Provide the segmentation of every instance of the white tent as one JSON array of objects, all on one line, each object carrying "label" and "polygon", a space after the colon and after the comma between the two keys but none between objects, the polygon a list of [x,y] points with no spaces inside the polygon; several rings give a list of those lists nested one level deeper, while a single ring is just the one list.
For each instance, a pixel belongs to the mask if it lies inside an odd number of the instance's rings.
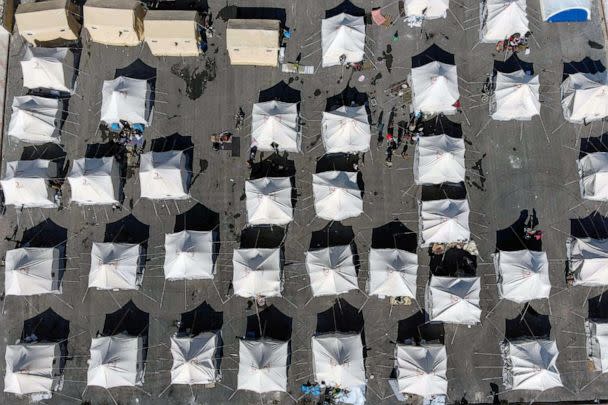
[{"label": "white tent", "polygon": [[585,321],[586,342],[587,356],[593,363],[595,370],[604,373],[608,372],[608,323],[601,321],[589,319]]},{"label": "white tent", "polygon": [[354,107],[343,106],[330,112],[323,112],[322,123],[322,139],[327,153],[359,153],[369,151],[370,146],[371,132],[366,109],[364,106]]},{"label": "white tent", "polygon": [[79,205],[112,205],[119,204],[120,192],[120,173],[118,163],[113,157],[104,157],[100,158],[83,158],[74,160],[72,168],[67,178],[71,189],[71,201]]},{"label": "white tent", "polygon": [[[322,54],[322,66],[326,67],[350,63],[356,63],[362,61],[365,53],[364,49],[365,43],[365,27],[364,18],[341,13],[333,17],[322,20],[321,34]],[[342,62],[340,58],[344,58]]]},{"label": "white tent", "polygon": [[497,284],[500,297],[518,303],[524,303],[531,300],[538,299],[549,298],[551,289],[551,285],[549,277],[549,264],[546,253],[542,252],[526,250],[518,251],[499,251],[492,256],[497,277]]},{"label": "white tent", "polygon": [[72,93],[72,83],[74,75],[72,66],[68,66],[68,48],[26,48],[24,58],[21,63],[23,78],[23,86],[29,89],[42,89],[68,93]]},{"label": "white tent", "polygon": [[574,238],[569,238],[566,243],[567,254],[569,271],[573,274],[574,278],[573,285],[592,286],[608,286],[608,239]]},{"label": "white tent", "polygon": [[267,177],[246,181],[245,185],[248,222],[249,224],[258,225],[268,224],[269,225],[285,225],[293,221],[292,191],[292,186],[290,178],[286,177],[277,178]]},{"label": "white tent", "polygon": [[218,333],[209,332],[205,332],[192,337],[183,337],[171,336],[171,351],[173,359],[173,363],[171,369],[171,383],[192,385],[199,384],[210,384],[216,382],[220,377],[220,373],[217,362],[217,351],[220,345],[220,338]]},{"label": "white tent", "polygon": [[382,298],[387,296],[392,297],[405,297],[416,298],[416,286],[418,263],[418,258],[417,254],[398,249],[375,249],[371,248],[369,255],[369,282],[368,289],[369,295],[376,295]]},{"label": "white tent", "polygon": [[93,242],[91,253],[91,264],[88,287],[104,290],[120,289],[125,290],[134,290],[138,289],[142,281],[142,274],[138,274],[143,263],[142,250],[140,244],[108,243],[103,243]]},{"label": "white tent", "polygon": [[251,144],[257,146],[258,150],[263,151],[273,151],[273,143],[277,144],[279,150],[290,152],[301,152],[301,133],[300,129],[297,103],[289,103],[277,101],[270,101],[253,104],[251,120]]},{"label": "white tent", "polygon": [[141,191],[141,197],[155,200],[174,199],[187,199],[190,197],[189,192],[191,173],[186,169],[187,157],[183,151],[167,151],[165,152],[151,152],[145,153],[140,156],[140,166],[139,175]]},{"label": "white tent", "polygon": [[436,135],[419,137],[415,151],[413,168],[414,174],[414,179],[416,184],[439,184],[447,182],[459,183],[465,180],[465,144],[463,138],[455,138],[444,134],[442,135]]},{"label": "white tent", "polygon": [[[18,395],[43,394],[51,394],[53,390],[58,388],[60,373],[59,369],[60,361],[60,352],[59,345],[55,343],[41,344],[43,343],[36,343],[34,344],[18,344],[6,346],[5,359],[6,362],[4,384],[4,392],[12,393]],[[7,403],[11,403],[10,399]]]},{"label": "white tent", "polygon": [[282,261],[280,249],[266,249],[251,248],[247,249],[234,249],[233,254],[233,279],[232,281],[235,295],[246,298],[259,297],[272,297],[281,296],[282,290]]},{"label": "white tent", "polygon": [[594,74],[580,73],[570,74],[561,85],[561,92],[563,115],[567,121],[578,124],[591,122],[601,120],[608,116],[608,82],[607,71]]},{"label": "white tent", "polygon": [[399,392],[416,395],[427,398],[436,395],[446,395],[448,386],[447,375],[447,355],[445,346],[436,344],[431,344],[420,346],[397,344],[395,350],[395,363]]},{"label": "white tent", "polygon": [[454,324],[476,324],[480,322],[481,309],[480,306],[480,277],[446,277],[432,276],[427,287],[425,300],[426,308],[431,321],[437,321]]},{"label": "white tent", "polygon": [[414,111],[426,114],[438,114],[442,113],[448,115],[455,114],[457,111],[456,104],[460,98],[458,87],[457,66],[434,61],[427,64],[411,69],[412,102]]},{"label": "white tent", "polygon": [[314,378],[315,382],[319,383],[324,382],[326,386],[333,387],[337,387],[347,390],[366,384],[362,342],[361,335],[357,334],[346,334],[336,333],[336,334],[313,336],[312,341],[313,366]]},{"label": "white tent", "polygon": [[111,80],[107,80],[103,82],[102,93],[101,121],[109,125],[123,120],[133,124],[142,124],[149,126],[151,122],[151,90],[150,83],[146,80],[121,76]]},{"label": "white tent", "polygon": [[497,72],[495,79],[495,89],[492,95],[490,105],[490,112],[492,119],[500,121],[518,120],[519,121],[529,121],[535,116],[540,114],[541,105],[539,95],[540,84],[538,75],[534,76],[526,74],[522,69],[513,73],[505,73]]},{"label": "white tent", "polygon": [[503,360],[503,384],[507,390],[527,390],[544,391],[551,388],[563,386],[559,372],[556,366],[556,363],[559,352],[555,341],[545,340],[540,339],[538,340],[532,340],[506,341],[501,344],[501,348]]},{"label": "white tent", "polygon": [[6,295],[12,295],[25,296],[52,293],[58,294],[61,293],[61,286],[59,282],[59,265],[61,260],[58,248],[26,247],[28,248],[19,248],[6,251],[5,262],[5,291]]},{"label": "white tent", "polygon": [[257,393],[274,392],[287,392],[288,343],[269,339],[263,339],[259,340],[239,340],[239,366],[237,380],[237,390],[243,390],[252,391]]},{"label": "white tent", "polygon": [[59,129],[58,126],[60,118],[59,109],[60,109],[59,100],[55,99],[27,95],[14,97],[12,105],[12,111],[7,134],[14,139],[25,142],[35,144],[41,144],[49,142],[54,143],[60,143]]},{"label": "white tent", "polygon": [[358,285],[353,252],[350,245],[345,245],[341,246],[334,246],[322,249],[306,252],[305,262],[307,271],[309,275],[313,296],[338,295],[353,290],[358,289]]},{"label": "white tent", "polygon": [[341,221],[345,219],[360,216],[363,212],[363,205],[362,194],[357,182],[357,172],[330,171],[313,174],[313,190],[315,211],[317,216],[324,219],[329,220]]},{"label": "white tent", "polygon": [[444,200],[421,201],[419,205],[420,215],[420,243],[421,247],[427,247],[434,243],[447,243],[470,240],[470,232],[468,223],[470,208],[467,200],[454,200],[446,199]]},{"label": "white tent", "polygon": [[57,208],[53,193],[47,185],[47,180],[55,177],[57,170],[57,165],[49,160],[38,159],[36,160],[26,160],[7,162],[6,171],[3,178],[0,182],[3,190],[6,205],[13,205],[19,208]]},{"label": "white tent", "polygon": [[529,31],[529,23],[526,11],[526,0],[481,0],[481,14],[480,41],[486,43],[494,43],[505,39],[516,33],[518,33],[523,36]]},{"label": "white tent", "polygon": [[593,4],[592,0],[540,0],[541,13],[543,20],[551,23],[570,22],[585,22],[591,19],[591,12]]},{"label": "white tent", "polygon": [[586,155],[577,161],[578,172],[580,180],[579,181],[581,195],[583,199],[598,201],[608,201],[608,152],[594,152]]},{"label": "white tent", "polygon": [[441,18],[445,18],[449,7],[449,0],[405,0],[405,8],[406,16],[411,17],[420,17],[428,20]]},{"label": "white tent", "polygon": [[143,346],[141,337],[136,337],[119,334],[121,335],[107,336],[93,338],[91,344],[89,365],[87,375],[87,386],[97,386],[108,389],[115,387],[127,386],[132,387],[143,385],[144,371],[145,369],[143,361]]},{"label": "white tent", "polygon": [[164,270],[165,279],[174,280],[213,279],[215,273],[216,247],[214,244],[218,243],[217,238],[217,233],[213,231],[201,231],[183,230],[183,231],[165,235],[165,247]]}]

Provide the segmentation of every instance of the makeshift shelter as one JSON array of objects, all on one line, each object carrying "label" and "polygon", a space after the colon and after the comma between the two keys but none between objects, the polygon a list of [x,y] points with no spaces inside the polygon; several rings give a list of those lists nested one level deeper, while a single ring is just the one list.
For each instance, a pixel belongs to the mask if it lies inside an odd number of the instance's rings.
[{"label": "makeshift shelter", "polygon": [[92,41],[106,45],[121,46],[134,46],[138,45],[142,42],[144,35],[144,25],[143,20],[146,12],[141,2],[134,0],[87,0],[83,8],[84,18],[84,26],[87,30]]},{"label": "makeshift shelter", "polygon": [[42,45],[53,46],[60,46],[68,42],[77,41],[79,38],[81,26],[76,17],[79,13],[78,6],[70,0],[47,0],[40,2],[20,3],[17,7],[15,14],[15,21],[19,34],[29,43],[34,46]]},{"label": "makeshift shelter", "polygon": [[522,70],[511,73],[507,73],[497,72],[494,81],[495,88],[490,100],[490,114],[492,119],[500,121],[518,120],[519,121],[529,121],[535,116],[540,114],[541,107],[539,90],[540,88],[539,75],[533,76],[526,73]]},{"label": "makeshift shelter", "polygon": [[280,249],[256,248],[251,248],[247,249],[234,249],[233,254],[233,278],[232,282],[234,290],[234,294],[245,298],[260,297],[280,297],[282,294],[282,255]]},{"label": "makeshift shelter", "polygon": [[200,14],[195,10],[184,11],[180,10],[149,10],[145,16],[144,23],[145,41],[148,45],[152,54],[156,56],[170,56],[185,57],[198,56],[201,52],[200,47],[201,37],[199,25],[201,21]]},{"label": "makeshift shelter", "polygon": [[217,232],[213,231],[202,231],[182,230],[184,231],[165,235],[164,275],[166,280],[183,280],[206,279],[213,279],[216,270],[215,264],[218,248],[216,245],[219,241]]},{"label": "makeshift shelter", "polygon": [[100,120],[109,126],[113,124],[119,124],[121,120],[126,121],[131,124],[140,124],[148,127],[151,124],[152,114],[152,101],[151,86],[149,81],[142,79],[136,79],[128,77],[120,76],[112,80],[107,80],[103,82],[102,93],[102,103]]},{"label": "makeshift shelter", "polygon": [[523,37],[529,30],[529,22],[526,11],[527,0],[481,0],[481,15],[480,19],[481,23],[480,30],[480,41],[486,43],[493,43],[507,39],[512,35],[518,33]]},{"label": "makeshift shelter", "polygon": [[54,195],[47,184],[47,180],[55,178],[57,171],[57,164],[48,160],[39,159],[35,160],[25,160],[8,162],[4,176],[0,182],[4,195],[4,201],[5,205],[13,205],[20,208],[56,208],[57,204],[54,199]]},{"label": "makeshift shelter", "polygon": [[6,346],[5,359],[6,365],[5,369],[4,388],[4,392],[11,393],[18,395],[45,394],[50,394],[59,387],[60,379],[60,372],[59,368],[61,355],[58,343],[35,343],[31,344],[23,343]]},{"label": "makeshift shelter", "polygon": [[540,0],[540,7],[543,20],[550,23],[571,22],[585,22],[591,20],[592,0]]},{"label": "makeshift shelter", "polygon": [[449,8],[449,0],[405,0],[405,12],[407,17],[417,17],[423,19],[432,20],[430,19],[446,18],[447,12]]},{"label": "makeshift shelter", "polygon": [[323,112],[322,123],[322,138],[326,153],[363,153],[369,151],[371,136],[371,131],[365,106],[353,107],[343,106],[331,112]]},{"label": "makeshift shelter", "polygon": [[316,215],[323,219],[340,221],[348,218],[360,216],[363,212],[363,205],[362,194],[357,181],[357,172],[330,171],[313,174],[313,187],[314,203]]},{"label": "makeshift shelter", "polygon": [[455,138],[444,134],[438,135],[419,137],[415,150],[413,167],[414,175],[414,180],[416,184],[439,184],[448,182],[457,183],[465,181],[465,144],[463,138]]},{"label": "makeshift shelter", "polygon": [[580,189],[582,198],[595,201],[608,201],[608,152],[595,152],[587,154],[577,161]]},{"label": "makeshift shelter", "polygon": [[241,339],[239,342],[239,366],[237,378],[237,390],[243,390],[252,391],[260,394],[267,392],[287,392],[287,386],[288,346],[289,343],[265,338],[258,340],[245,340]]},{"label": "makeshift shelter", "polygon": [[189,385],[204,384],[213,384],[221,378],[221,374],[218,365],[218,351],[221,345],[220,334],[213,332],[204,332],[192,337],[188,336],[171,336],[171,352],[173,359],[173,363],[171,369],[171,384],[185,384]]},{"label": "makeshift shelter", "polygon": [[447,395],[447,389],[448,385],[447,376],[447,355],[445,346],[437,344],[427,344],[420,346],[397,344],[395,350],[395,360],[396,376],[399,392],[407,394],[417,395],[425,398],[437,395]]},{"label": "makeshift shelter", "polygon": [[549,277],[549,264],[546,253],[542,252],[527,250],[520,250],[518,251],[499,251],[492,256],[497,277],[497,284],[499,292],[501,298],[520,303],[524,303],[536,299],[550,298],[551,285]]},{"label": "makeshift shelter", "polygon": [[60,252],[58,248],[25,247],[27,248],[19,248],[6,251],[5,260],[5,295],[26,296],[51,293],[59,295],[62,291],[59,278],[60,262]]},{"label": "makeshift shelter", "polygon": [[353,251],[351,245],[344,245],[342,246],[333,246],[322,249],[310,251],[306,252],[305,262],[307,271],[310,278],[310,284],[313,296],[339,295],[358,288],[357,276]]},{"label": "makeshift shelter", "polygon": [[23,87],[33,90],[39,89],[64,93],[72,93],[75,75],[73,55],[68,48],[31,48],[27,47],[25,51],[24,57],[21,64],[23,79]]},{"label": "makeshift shelter", "polygon": [[91,253],[91,265],[90,269],[88,287],[103,290],[113,290],[117,289],[126,290],[138,290],[142,282],[143,274],[139,271],[142,269],[144,261],[142,247],[138,244],[112,243],[113,242],[103,243],[93,242]]},{"label": "makeshift shelter", "polygon": [[608,323],[602,320],[597,320],[589,319],[585,321],[586,344],[587,354],[588,358],[592,361],[595,370],[604,373],[608,372]]},{"label": "makeshift shelter", "polygon": [[574,276],[573,285],[592,286],[608,286],[608,239],[574,238],[568,238],[566,245],[569,272]]},{"label": "makeshift shelter", "polygon": [[34,144],[53,143],[60,143],[59,131],[60,113],[60,104],[58,99],[47,98],[27,95],[25,96],[17,96],[13,98],[12,107],[12,112],[7,133],[10,137],[20,141]]},{"label": "makeshift shelter", "polygon": [[263,102],[253,104],[251,120],[251,145],[256,147],[261,151],[274,151],[273,143],[277,145],[277,150],[289,152],[301,153],[301,135],[297,103],[288,103],[274,100],[272,101]]},{"label": "makeshift shelter", "polygon": [[405,297],[416,298],[416,286],[418,263],[418,258],[417,254],[398,249],[375,249],[371,248],[369,255],[369,274],[368,289],[369,295],[375,295],[381,298],[387,297]]},{"label": "makeshift shelter", "polygon": [[226,44],[231,64],[236,65],[278,66],[278,53],[280,46],[279,41],[280,21],[276,20],[252,19],[229,19],[226,30]]},{"label": "makeshift shelter", "polygon": [[431,276],[425,295],[425,305],[431,321],[455,324],[463,324],[472,325],[480,322],[481,309],[480,306],[480,277],[447,277]]},{"label": "makeshift shelter", "polygon": [[140,164],[139,177],[141,189],[140,197],[154,200],[177,199],[188,199],[190,196],[189,192],[191,175],[186,166],[187,160],[186,154],[182,151],[168,151],[166,152],[148,152],[140,156]]},{"label": "makeshift shelter", "polygon": [[289,223],[293,220],[292,189],[291,179],[287,177],[264,177],[258,179],[246,181],[245,186],[248,223],[255,225],[285,225]]},{"label": "makeshift shelter", "polygon": [[87,386],[98,386],[107,389],[124,386],[129,387],[141,386],[143,383],[145,368],[143,360],[143,339],[139,337],[120,334],[118,335],[97,337],[92,339],[90,350],[90,357],[87,375]]},{"label": "makeshift shelter", "polygon": [[73,166],[67,178],[70,185],[71,193],[71,201],[79,205],[118,205],[120,197],[120,173],[118,163],[114,157],[104,157],[100,158],[83,158],[74,160]]},{"label": "makeshift shelter", "polygon": [[503,361],[503,384],[507,390],[525,390],[544,391],[548,389],[563,386],[559,372],[557,368],[556,363],[559,352],[555,341],[540,339],[524,339],[515,341],[504,341],[501,345],[501,349]]},{"label": "makeshift shelter", "polygon": [[322,20],[321,29],[322,63],[323,68],[338,65],[361,62],[364,58],[365,53],[364,49],[365,43],[365,23],[363,17],[350,15],[345,13],[341,13],[333,17]]},{"label": "makeshift shelter", "polygon": [[421,201],[419,204],[420,220],[419,224],[420,228],[420,243],[421,247],[427,247],[434,243],[448,243],[462,241],[468,241],[470,238],[470,233],[468,221],[470,211],[467,199],[459,200],[444,199],[444,200]]},{"label": "makeshift shelter", "polygon": [[426,114],[440,114],[451,115],[457,113],[457,107],[460,97],[458,86],[457,66],[434,61],[424,65],[411,69],[412,106],[414,111]]},{"label": "makeshift shelter", "polygon": [[366,384],[362,342],[361,335],[357,334],[352,334],[334,333],[336,334],[321,335],[312,337],[312,348],[314,380],[318,383],[324,382],[326,386],[349,390]]},{"label": "makeshift shelter", "polygon": [[566,120],[572,123],[583,124],[600,120],[608,116],[608,72],[604,71],[593,74],[587,73],[577,73],[571,74],[561,83],[561,92],[563,115]]}]

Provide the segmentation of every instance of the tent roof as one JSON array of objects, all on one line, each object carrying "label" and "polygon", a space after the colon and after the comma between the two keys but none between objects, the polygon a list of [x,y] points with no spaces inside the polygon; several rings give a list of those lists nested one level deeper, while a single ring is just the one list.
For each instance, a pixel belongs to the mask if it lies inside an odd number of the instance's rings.
[{"label": "tent roof", "polygon": [[184,230],[176,233],[165,234],[164,276],[168,280],[172,280],[213,279],[215,271],[215,265],[217,246],[213,245],[217,243],[217,233],[214,231],[200,231]]},{"label": "tent roof", "polygon": [[278,66],[279,37],[280,21],[276,20],[256,19],[229,19],[226,30],[226,44],[232,65],[239,65]]},{"label": "tent roof", "polygon": [[415,111],[429,114],[437,114],[442,113],[447,115],[456,113],[457,109],[455,105],[460,98],[458,87],[458,82],[457,67],[454,65],[449,65],[438,61],[434,61],[421,66],[411,69],[411,76],[413,101],[413,107]]},{"label": "tent roof", "polygon": [[596,370],[604,373],[608,372],[608,324],[603,320],[592,320],[590,319],[585,321],[586,343],[587,354],[593,363]]},{"label": "tent roof", "polygon": [[480,277],[446,277],[432,276],[427,287],[426,296],[426,309],[429,315],[431,321],[441,321],[446,323],[459,324],[475,324],[480,322],[480,316],[481,312],[480,303]]},{"label": "tent roof", "polygon": [[142,247],[138,244],[112,243],[111,242],[105,243],[93,242],[91,253],[91,266],[89,276],[88,288],[107,289],[120,289],[129,290],[138,289],[141,281],[138,275],[142,261]]},{"label": "tent roof", "polygon": [[151,92],[149,81],[142,79],[138,79],[122,76],[120,76],[112,80],[107,80],[103,82],[102,93],[102,103],[100,120],[108,124],[117,123],[121,120],[127,121],[132,124],[139,123],[147,126],[150,125],[150,114]]},{"label": "tent roof", "polygon": [[104,157],[100,158],[83,158],[74,160],[71,170],[67,178],[71,189],[71,201],[84,205],[100,205],[119,204],[120,184],[120,175],[117,161],[112,157]]},{"label": "tent roof", "polygon": [[292,186],[290,178],[286,177],[265,177],[253,180],[249,180],[245,182],[247,212],[249,224],[259,225],[263,224],[278,225],[285,225],[293,221],[292,191]]},{"label": "tent roof", "polygon": [[25,207],[55,208],[56,204],[47,186],[47,180],[51,178],[55,175],[56,165],[49,160],[38,159],[34,160],[25,160],[8,162],[4,176],[0,183],[4,192],[5,204]]},{"label": "tent roof", "polygon": [[73,41],[78,39],[80,25],[77,21],[74,14],[77,8],[74,3],[68,0],[48,0],[39,2],[23,3],[18,4],[15,14],[15,20],[19,33],[29,42],[33,44],[40,43],[49,43],[53,41],[60,40]]},{"label": "tent roof", "polygon": [[486,0],[481,3],[482,7],[483,22],[480,31],[480,38],[482,42],[490,43],[504,40],[505,39],[516,33],[523,35],[529,31],[529,23],[526,11],[526,0]]},{"label": "tent roof", "polygon": [[144,21],[145,40],[148,44],[153,55],[162,56],[195,56],[199,54],[199,45],[200,35],[199,33],[200,15],[196,10],[151,10],[146,13]]},{"label": "tent roof", "polygon": [[468,221],[470,209],[469,208],[468,200],[454,200],[446,199],[444,200],[420,201],[420,226],[421,246],[426,247],[433,243],[446,243],[469,240],[470,236]]},{"label": "tent roof", "polygon": [[305,260],[306,268],[310,278],[310,284],[313,296],[338,295],[358,288],[357,276],[352,248],[349,244],[342,246],[333,246],[322,249],[307,251]]},{"label": "tent roof", "polygon": [[323,219],[340,221],[348,218],[360,216],[363,212],[363,203],[361,191],[357,182],[357,172],[331,171],[313,174],[313,187],[314,203],[316,215]]},{"label": "tent roof", "polygon": [[19,395],[25,395],[43,393],[51,393],[54,388],[55,377],[58,375],[59,351],[58,344],[54,343],[44,344],[40,343],[30,344],[21,343],[23,344],[6,345],[5,359],[6,363],[4,383],[4,392],[7,392]]},{"label": "tent roof", "polygon": [[608,285],[608,239],[574,238],[569,238],[566,244],[569,269],[574,275],[574,285],[593,286],[604,286]]},{"label": "tent roof", "polygon": [[371,136],[371,131],[365,106],[351,107],[343,106],[331,112],[323,112],[322,123],[322,139],[327,153],[357,153],[369,151]]},{"label": "tent roof", "polygon": [[574,123],[586,123],[600,120],[608,116],[608,72],[604,71],[593,74],[585,73],[578,73],[570,74],[564,81],[561,86],[562,106],[564,118],[568,121]]},{"label": "tent roof", "polygon": [[348,390],[366,384],[362,342],[361,335],[357,334],[338,334],[321,335],[312,337],[313,368],[315,381],[319,383],[323,381],[328,386],[333,387],[337,387]]},{"label": "tent roof", "polygon": [[418,258],[417,254],[398,249],[375,249],[371,248],[369,255],[369,294],[373,295],[395,297],[405,296],[416,299],[416,286],[418,263]]},{"label": "tent roof", "polygon": [[140,166],[139,175],[142,198],[157,199],[187,199],[190,197],[189,192],[190,173],[186,170],[186,154],[182,151],[169,151],[165,152],[148,152],[140,156]]},{"label": "tent roof", "polygon": [[72,92],[73,67],[68,65],[71,61],[68,60],[68,48],[57,48],[27,47],[21,65],[23,77],[23,86],[29,89],[45,89],[68,93]]},{"label": "tent roof", "polygon": [[57,127],[59,119],[59,100],[55,99],[28,95],[23,96],[17,96],[13,98],[12,107],[12,113],[8,130],[8,135],[21,141],[36,144],[40,144],[49,142],[56,143],[60,142],[59,131]]},{"label": "tent roof", "polygon": [[217,362],[217,352],[220,341],[219,333],[205,332],[193,337],[183,337],[171,336],[171,351],[173,359],[173,363],[171,369],[171,384],[210,384],[217,381],[219,374]]},{"label": "tent roof", "polygon": [[234,249],[233,254],[233,279],[232,281],[235,295],[247,298],[262,296],[264,297],[281,296],[282,286],[282,267],[281,252],[279,248],[273,249],[266,249],[251,248],[247,249]]},{"label": "tent roof", "polygon": [[298,123],[298,110],[297,103],[288,103],[274,100],[272,101],[257,103],[253,104],[251,130],[252,145],[257,146],[259,151],[273,151],[272,143],[278,144],[278,149],[289,152],[301,152],[301,135]]},{"label": "tent roof", "polygon": [[340,57],[346,56],[344,63],[355,63],[363,60],[365,53],[364,49],[365,41],[365,27],[364,18],[343,13],[322,20],[321,29],[322,63],[323,67],[335,66],[341,64]]},{"label": "tent roof", "polygon": [[581,194],[584,199],[598,201],[608,201],[608,152],[594,152],[586,155],[577,161],[578,170],[580,179],[580,186]]},{"label": "tent roof", "polygon": [[416,147],[414,158],[414,179],[417,184],[439,184],[447,182],[459,183],[465,180],[465,144],[463,138],[456,138],[443,134],[438,135],[419,137]]},{"label": "tent roof", "polygon": [[430,19],[445,18],[449,7],[449,0],[405,0],[405,8],[407,16],[422,16],[426,19]]},{"label": "tent roof", "polygon": [[237,390],[246,390],[258,393],[273,392],[286,392],[287,386],[288,342],[282,342],[270,339],[252,340],[245,340],[241,339],[239,342],[239,366],[237,380]]},{"label": "tent roof", "polygon": [[549,264],[546,253],[542,252],[526,250],[519,251],[500,251],[494,254],[493,260],[495,269],[497,276],[499,293],[502,298],[519,303],[524,303],[536,299],[550,298],[551,285],[549,277]]},{"label": "tent roof", "polygon": [[141,363],[142,349],[141,337],[135,337],[124,335],[116,335],[112,336],[105,336],[93,338],[91,344],[89,365],[87,375],[87,385],[92,386],[99,386],[105,388],[110,388],[124,386],[137,386],[142,384],[142,376],[138,368],[139,363]]},{"label": "tent roof", "polygon": [[441,345],[428,345],[418,346],[397,344],[395,350],[395,364],[397,371],[397,379],[399,392],[421,396],[426,398],[435,395],[446,395],[448,386],[447,375],[447,355],[445,346]]},{"label": "tent roof", "polygon": [[527,390],[544,391],[551,388],[563,386],[559,372],[556,365],[557,358],[559,353],[555,341],[545,340],[533,340],[507,341],[502,344],[503,358],[503,382],[507,390]]},{"label": "tent roof", "polygon": [[61,293],[58,275],[60,260],[58,248],[25,247],[27,248],[19,248],[6,251],[5,260],[5,293],[8,295],[16,295],[25,296],[50,293]]},{"label": "tent roof", "polygon": [[497,72],[495,82],[495,88],[490,106],[491,117],[495,120],[505,121],[510,120],[517,120],[524,121],[531,120],[533,116],[540,115],[540,107],[541,109],[539,90],[540,88],[539,75],[534,76],[526,74],[522,69],[512,73],[507,73]]},{"label": "tent roof", "polygon": [[540,0],[540,5],[542,16],[544,21],[553,22],[569,22],[586,21],[591,19],[592,0]]}]

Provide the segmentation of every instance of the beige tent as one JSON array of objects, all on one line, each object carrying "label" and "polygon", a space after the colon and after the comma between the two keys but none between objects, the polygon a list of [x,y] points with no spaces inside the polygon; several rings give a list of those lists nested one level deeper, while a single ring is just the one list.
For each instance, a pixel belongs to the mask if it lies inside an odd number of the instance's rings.
[{"label": "beige tent", "polygon": [[198,29],[200,22],[200,14],[196,11],[160,10],[147,11],[144,22],[145,40],[149,47],[152,54],[156,56],[179,56],[186,57],[199,55],[199,51],[200,35]]},{"label": "beige tent", "polygon": [[20,4],[17,8],[15,16],[18,31],[26,41],[33,45],[54,46],[61,46],[67,41],[76,41],[80,33],[80,24],[77,20],[78,11],[78,7],[69,0],[50,0],[42,2]]},{"label": "beige tent", "polygon": [[84,26],[88,31],[92,41],[107,45],[122,46],[136,46],[142,42],[144,35],[144,31],[143,20],[145,11],[141,3],[135,0],[88,0],[84,6]]},{"label": "beige tent", "polygon": [[232,66],[234,65],[278,66],[279,35],[280,21],[276,20],[246,19],[230,19],[228,23],[226,34],[226,43]]}]

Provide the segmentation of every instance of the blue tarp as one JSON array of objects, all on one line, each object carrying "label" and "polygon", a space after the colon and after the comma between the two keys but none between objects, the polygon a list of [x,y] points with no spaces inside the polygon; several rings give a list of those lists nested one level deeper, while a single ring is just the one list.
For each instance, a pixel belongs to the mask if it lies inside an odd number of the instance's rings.
[{"label": "blue tarp", "polygon": [[554,15],[546,21],[554,23],[565,22],[585,22],[589,20],[589,15],[586,9],[574,8],[572,9],[567,9]]}]

